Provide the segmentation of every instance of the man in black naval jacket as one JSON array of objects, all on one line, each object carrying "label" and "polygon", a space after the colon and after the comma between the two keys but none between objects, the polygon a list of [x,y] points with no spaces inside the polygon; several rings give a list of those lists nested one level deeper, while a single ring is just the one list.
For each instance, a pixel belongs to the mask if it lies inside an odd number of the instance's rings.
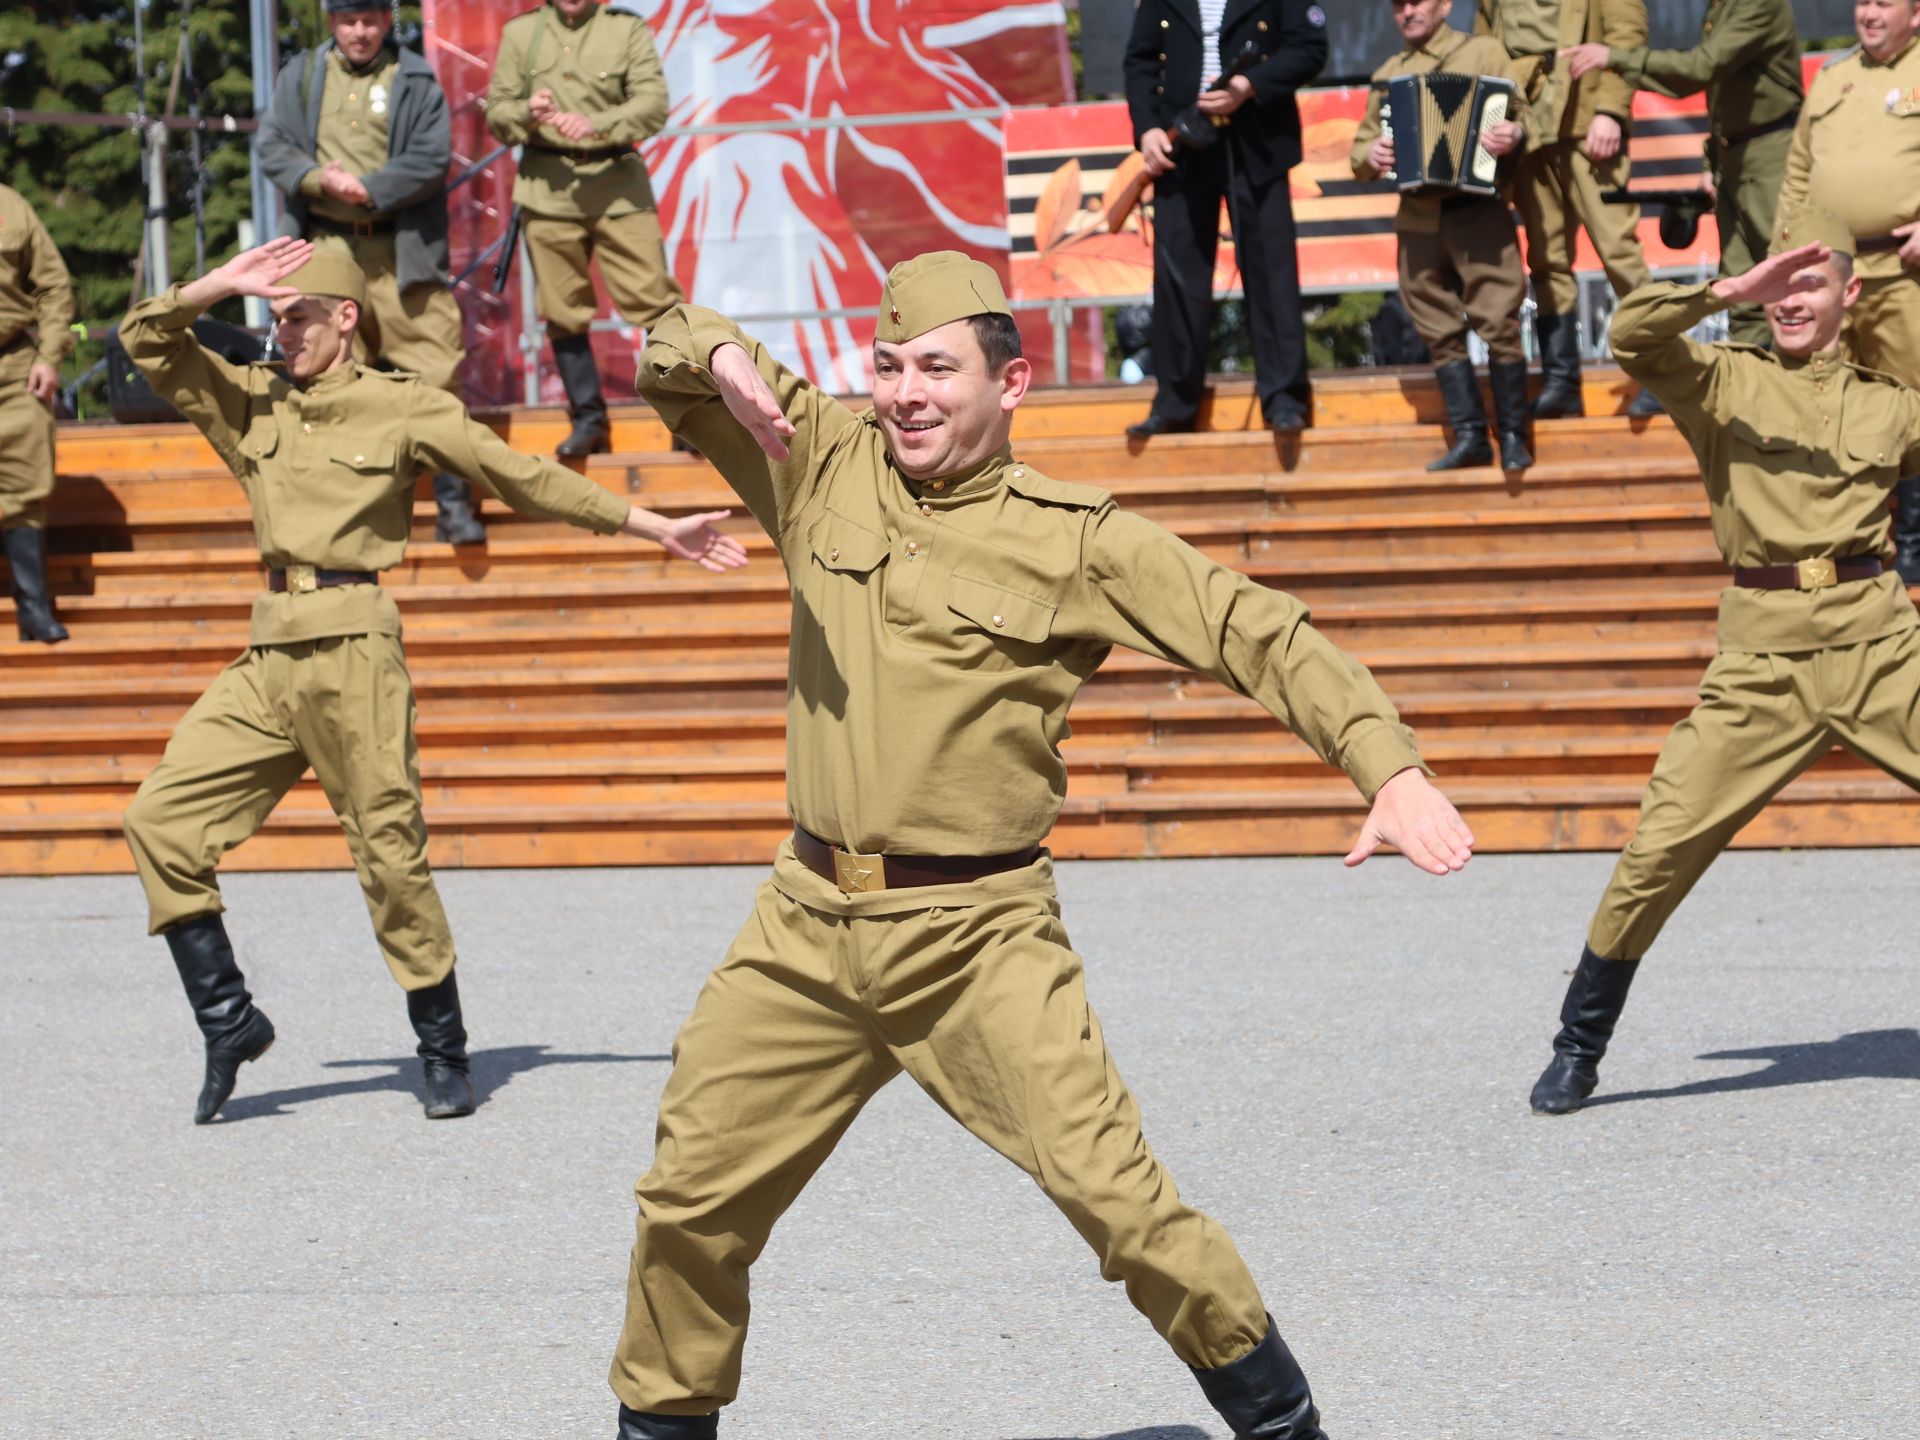
[{"label": "man in black naval jacket", "polygon": [[[1301,123],[1294,93],[1320,72],[1328,57],[1325,11],[1310,0],[1139,0],[1125,61],[1127,95],[1135,141],[1155,179],[1153,353],[1159,389],[1148,417],[1128,430],[1136,438],[1193,429],[1203,388],[1221,202],[1226,198],[1252,339],[1257,387],[1266,423],[1279,432],[1306,425],[1310,393],[1288,172],[1301,158]],[[1198,149],[1170,137],[1177,117],[1195,103],[1218,131],[1216,144]]]}]

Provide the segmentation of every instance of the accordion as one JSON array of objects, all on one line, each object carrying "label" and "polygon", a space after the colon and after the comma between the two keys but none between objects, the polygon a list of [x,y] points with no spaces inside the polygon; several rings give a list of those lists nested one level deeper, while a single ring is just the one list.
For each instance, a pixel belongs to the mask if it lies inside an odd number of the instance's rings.
[{"label": "accordion", "polygon": [[1383,129],[1394,139],[1396,165],[1393,176],[1400,192],[1495,194],[1497,159],[1486,151],[1480,140],[1485,128],[1508,118],[1516,87],[1506,79],[1435,71],[1417,75],[1395,76],[1385,81],[1381,117]]}]

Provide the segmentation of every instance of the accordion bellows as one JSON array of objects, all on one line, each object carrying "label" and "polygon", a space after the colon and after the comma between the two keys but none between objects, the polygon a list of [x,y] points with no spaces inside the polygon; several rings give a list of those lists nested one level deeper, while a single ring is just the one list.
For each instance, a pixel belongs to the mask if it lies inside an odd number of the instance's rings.
[{"label": "accordion bellows", "polygon": [[1506,79],[1443,72],[1388,78],[1382,118],[1395,140],[1395,180],[1401,192],[1491,194],[1497,191],[1497,161],[1480,142],[1484,128],[1507,119],[1515,87]]}]

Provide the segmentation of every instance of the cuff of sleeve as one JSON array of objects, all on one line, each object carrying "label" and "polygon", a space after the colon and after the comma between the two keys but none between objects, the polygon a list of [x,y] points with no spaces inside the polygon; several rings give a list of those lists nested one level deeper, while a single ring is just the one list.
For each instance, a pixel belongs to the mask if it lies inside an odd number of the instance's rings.
[{"label": "cuff of sleeve", "polygon": [[607,491],[595,486],[595,497],[588,503],[587,526],[599,535],[611,535],[618,532],[625,523],[631,508],[627,501]]},{"label": "cuff of sleeve", "polygon": [[308,199],[318,199],[323,197],[324,191],[322,180],[323,171],[321,167],[314,167],[306,172],[300,179],[296,188],[299,194]]},{"label": "cuff of sleeve", "polygon": [[1676,306],[1684,306],[1688,316],[1687,327],[1730,307],[1730,303],[1714,292],[1714,281],[1702,281],[1691,284],[1682,284],[1671,282],[1672,290],[1669,303]]},{"label": "cuff of sleeve", "polygon": [[1370,803],[1382,785],[1394,775],[1408,768],[1417,768],[1430,775],[1431,771],[1422,760],[1406,727],[1382,721],[1369,727],[1361,737],[1347,747],[1342,759],[1342,767]]},{"label": "cuff of sleeve", "polygon": [[203,314],[203,307],[183,299],[182,284],[176,283],[150,301],[151,317],[167,328],[185,330]]}]

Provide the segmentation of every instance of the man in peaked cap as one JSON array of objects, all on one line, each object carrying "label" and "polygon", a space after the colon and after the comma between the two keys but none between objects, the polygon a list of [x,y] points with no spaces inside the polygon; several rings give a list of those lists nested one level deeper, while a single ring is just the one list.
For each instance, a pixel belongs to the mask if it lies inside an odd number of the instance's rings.
[{"label": "man in peaked cap", "polygon": [[1061,929],[1047,837],[1067,788],[1059,747],[1072,697],[1115,643],[1193,667],[1259,702],[1349,776],[1373,804],[1348,863],[1389,841],[1436,875],[1466,864],[1472,839],[1452,806],[1427,782],[1410,734],[1369,674],[1312,629],[1302,604],[1211,561],[1097,489],[1054,481],[1016,458],[1009,430],[1032,376],[998,278],[986,265],[943,251],[895,267],[880,298],[872,408],[856,414],[776,363],[759,343],[714,311],[681,305],[655,325],[637,383],[671,428],[711,459],[779,547],[793,586],[787,776],[793,835],[781,844],[754,911],[682,1027],[660,1109],[653,1166],[641,1182],[625,1324],[610,1372],[624,1440],[715,1436],[718,1410],[737,1395],[748,1310],[748,1271],[777,1221],[868,1099],[902,1069],[974,1133],[1027,1172],[1059,1206],[1241,1435],[1320,1437],[1311,1394],[1233,1244],[1215,1222],[1184,1204],[1142,1137],[1140,1119],[1087,1006],[1081,962]]},{"label": "man in peaked cap", "polygon": [[[715,571],[745,563],[740,543],[710,529],[719,512],[671,521],[621,500],[561,465],[516,453],[442,390],[414,375],[366,370],[354,361],[352,343],[369,283],[345,246],[278,239],[134,307],[119,331],[129,355],[151,384],[201,430],[246,491],[270,586],[254,603],[249,648],[215,680],[182,720],[124,816],[124,830],[149,902],[151,932],[165,937],[205,1040],[206,1069],[194,1121],[210,1122],[231,1094],[240,1065],[262,1056],[276,1032],[252,1001],[224,927],[216,870],[221,855],[248,839],[310,766],[343,825],[382,953],[403,990],[423,1063],[428,1118],[461,1117],[474,1108],[451,932],[428,863],[414,730],[414,693],[402,649],[399,610],[378,577],[404,557],[416,477],[422,468],[451,472],[487,489],[518,509],[606,534],[639,535]],[[270,299],[284,365],[232,365],[200,346],[189,327],[205,308],[239,294]]]},{"label": "man in peaked cap", "polygon": [[[1892,377],[1849,363],[1841,347],[1842,329],[1860,291],[1849,228],[1829,211],[1807,210],[1782,218],[1782,249],[1745,273],[1704,284],[1652,284],[1626,297],[1612,321],[1612,347],[1623,369],[1662,400],[1698,458],[1710,502],[1714,536],[1733,575],[1719,608],[1718,651],[1700,686],[1701,702],[1671,733],[1653,770],[1635,834],[1615,866],[1563,1004],[1553,1058],[1531,1094],[1536,1113],[1561,1114],[1577,1109],[1591,1091],[1638,965],[1666,922],[1723,848],[1785,785],[1840,743],[1913,786],[1920,786],[1920,751],[1912,720],[1920,684],[1920,619],[1904,585],[1890,568],[1888,496],[1897,479],[1920,468],[1920,396]],[[1773,350],[1730,343],[1699,345],[1686,332],[1709,316],[1743,302],[1765,306]]]}]

